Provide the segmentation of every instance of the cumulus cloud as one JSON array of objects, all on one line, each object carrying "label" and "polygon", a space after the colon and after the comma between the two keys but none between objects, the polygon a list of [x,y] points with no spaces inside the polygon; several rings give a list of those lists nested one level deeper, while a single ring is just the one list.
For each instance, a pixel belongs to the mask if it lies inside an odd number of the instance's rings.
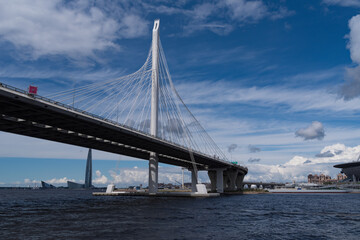
[{"label": "cumulus cloud", "polygon": [[305,128],[300,129],[295,132],[296,137],[301,137],[305,139],[303,140],[309,140],[316,139],[321,140],[323,139],[325,135],[325,131],[321,122],[315,121],[313,121],[312,124]]},{"label": "cumulus cloud", "polygon": [[36,180],[24,179],[24,183],[27,184],[37,184],[41,182],[37,180]]},{"label": "cumulus cloud", "polygon": [[262,160],[259,158],[249,158],[248,161],[250,163],[259,162]]},{"label": "cumulus cloud", "polygon": [[273,181],[278,182],[293,182],[291,181],[302,182],[307,181],[307,175],[310,173],[318,173],[320,172],[329,175],[335,175],[336,172],[339,172],[339,170],[334,168],[330,165],[320,165],[322,164],[315,165],[309,164],[302,164],[298,166],[292,166],[294,165],[287,166],[275,165],[253,164],[248,166],[249,172],[244,181],[256,181],[269,182]]},{"label": "cumulus cloud", "polygon": [[344,79],[345,77],[345,82],[341,87],[339,92],[340,96],[344,98],[344,100],[348,101],[359,96],[360,94],[360,67],[358,66],[356,67],[350,68],[346,68],[345,74]]},{"label": "cumulus cloud", "polygon": [[331,157],[322,157],[308,158],[301,156],[295,156],[285,163],[281,165],[252,164],[248,166],[249,170],[248,176],[246,176],[246,180],[263,181],[269,181],[290,182],[294,180],[298,182],[305,181],[307,180],[307,175],[311,173],[323,173],[335,177],[340,170],[333,167],[335,164],[354,161],[360,152],[360,145],[355,147],[347,147],[343,144],[335,144],[333,145],[327,146],[322,149],[321,153],[329,152],[335,155]]},{"label": "cumulus cloud", "polygon": [[294,180],[298,182],[307,181],[307,175],[311,173],[316,174],[323,173],[335,177],[340,170],[333,167],[335,164],[355,161],[360,153],[360,145],[353,147],[348,147],[343,144],[338,143],[324,147],[321,151],[322,154],[331,153],[335,156],[329,157],[319,157],[309,158],[301,156],[295,156],[283,164],[281,165],[268,165],[257,163],[248,165],[249,172],[245,180],[254,181],[261,181],[265,182],[267,181],[290,182]]},{"label": "cumulus cloud", "polygon": [[96,173],[96,178],[92,181],[94,185],[95,184],[106,184],[108,183],[108,179],[104,174],[103,176],[100,170],[96,170],[95,175]]},{"label": "cumulus cloud", "polygon": [[[111,170],[110,173],[112,180],[111,182],[124,187],[131,185],[137,185],[141,184],[144,186],[148,185],[148,168],[140,168],[136,168],[126,169],[120,169],[119,171],[115,171]],[[182,173],[180,168],[176,167],[160,167],[159,170],[159,183],[168,183],[179,184],[182,180]],[[207,173],[203,172],[199,172],[198,176],[200,182],[207,182],[209,181]],[[191,182],[191,177],[190,172],[186,171],[185,170],[184,179],[185,182]]]},{"label": "cumulus cloud", "polygon": [[323,0],[323,3],[329,5],[337,5],[345,7],[360,7],[360,0]]},{"label": "cumulus cloud", "polygon": [[342,150],[329,150],[322,152],[315,155],[315,157],[319,158],[330,157],[335,157],[333,156],[338,155],[342,153],[344,151]]},{"label": "cumulus cloud", "polygon": [[349,41],[347,47],[350,52],[350,56],[352,60],[356,65],[355,67],[346,68],[345,79],[345,83],[342,85],[339,94],[346,100],[350,100],[360,95],[360,65],[359,67],[360,61],[360,15],[356,15],[349,20],[349,24],[350,32],[348,36]]},{"label": "cumulus cloud", "polygon": [[112,170],[111,169],[110,174],[114,183],[119,183],[125,186],[130,185],[147,184],[148,178],[148,172],[144,169],[123,169],[118,172]]},{"label": "cumulus cloud", "polygon": [[345,148],[347,147],[343,144],[333,144],[335,145],[328,146],[324,148],[323,148],[321,152],[315,155],[316,158],[330,158],[334,157],[338,155],[347,154],[344,152],[348,152],[350,151],[349,148]]},{"label": "cumulus cloud", "polygon": [[238,145],[236,144],[232,144],[228,146],[227,149],[229,153],[233,152],[234,151],[238,148]]},{"label": "cumulus cloud", "polygon": [[248,145],[249,152],[252,153],[260,152],[262,150],[260,148],[250,144],[251,145]]},{"label": "cumulus cloud", "polygon": [[315,157],[321,158],[326,157],[331,157],[335,156],[332,152],[328,151],[325,152],[316,154]]},{"label": "cumulus cloud", "polygon": [[[113,183],[118,183],[126,186],[127,185],[137,185],[141,184],[146,185],[148,184],[148,169],[144,168],[133,168],[131,169],[122,169],[118,172],[112,171],[110,171],[110,174],[113,179]],[[175,173],[170,170],[169,170],[162,168],[159,172],[159,182],[173,182],[173,184],[175,180],[180,182],[182,178],[181,172],[177,169],[178,171],[179,172]]]},{"label": "cumulus cloud", "polygon": [[11,1],[0,1],[0,37],[4,40],[10,42],[25,53],[35,59],[45,55],[51,55],[64,54],[71,57],[85,56],[89,56],[93,55],[95,51],[101,51],[113,47],[117,47],[113,41],[117,38],[132,38],[141,36],[147,33],[147,27],[148,23],[139,16],[128,11],[123,10],[123,16],[119,22],[108,16],[99,8],[94,6],[92,3],[84,1],[75,1],[71,2],[59,0],[50,1],[38,0],[29,1],[23,0],[15,0]]},{"label": "cumulus cloud", "polygon": [[315,158],[307,158],[300,156],[296,156],[294,157],[286,163],[283,165],[288,166],[298,166],[303,164],[305,160],[309,160],[314,164],[335,163],[355,161],[360,152],[360,145],[355,147],[347,147],[343,144],[339,144],[335,144],[328,146],[325,147],[321,150],[320,154],[315,156]]},{"label": "cumulus cloud", "polygon": [[51,184],[66,184],[68,180],[69,181],[75,182],[75,179],[69,179],[66,177],[62,177],[64,178],[58,178],[60,179],[55,178],[47,180],[44,182]]},{"label": "cumulus cloud", "polygon": [[349,42],[347,46],[350,51],[350,55],[352,60],[357,63],[360,63],[360,48],[359,50],[360,44],[360,15],[356,15],[349,20],[349,26],[350,30],[349,37]]}]

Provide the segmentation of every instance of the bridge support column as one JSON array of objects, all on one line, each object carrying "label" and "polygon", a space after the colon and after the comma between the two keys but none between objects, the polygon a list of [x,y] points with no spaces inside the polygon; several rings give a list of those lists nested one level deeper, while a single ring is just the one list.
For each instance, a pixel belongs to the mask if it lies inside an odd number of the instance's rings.
[{"label": "bridge support column", "polygon": [[211,192],[216,192],[216,183],[217,175],[216,171],[210,170],[209,169],[208,174],[211,184]]},{"label": "bridge support column", "polygon": [[150,153],[149,164],[149,182],[148,186],[149,190],[149,194],[156,194],[158,190],[158,157],[157,153],[152,152]]},{"label": "bridge support column", "polygon": [[191,171],[191,190],[192,192],[196,192],[197,191],[196,184],[198,183],[197,181],[198,177],[197,172],[193,169],[189,170]]},{"label": "bridge support column", "polygon": [[229,186],[228,185],[227,190],[231,191],[235,191],[236,189],[236,182],[238,175],[238,170],[234,170],[233,169],[226,171],[226,174],[228,178]]},{"label": "bridge support column", "polygon": [[224,191],[224,169],[216,169],[216,189],[218,193],[223,193]]},{"label": "bridge support column", "polygon": [[227,190],[229,185],[228,186],[229,178],[229,177],[226,171],[224,171],[223,174],[223,190]]},{"label": "bridge support column", "polygon": [[237,190],[242,190],[243,188],[243,181],[245,174],[244,176],[241,172],[239,173],[238,174],[236,181],[236,186]]}]

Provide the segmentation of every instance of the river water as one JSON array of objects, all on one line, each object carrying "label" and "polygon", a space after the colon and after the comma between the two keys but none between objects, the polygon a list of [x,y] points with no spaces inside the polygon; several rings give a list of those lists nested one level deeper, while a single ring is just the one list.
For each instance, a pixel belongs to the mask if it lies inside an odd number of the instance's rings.
[{"label": "river water", "polygon": [[360,194],[267,194],[227,196],[215,198],[205,198],[193,199],[187,198],[111,197],[93,197],[90,191],[78,190],[0,190],[0,239],[226,239],[360,239]]}]

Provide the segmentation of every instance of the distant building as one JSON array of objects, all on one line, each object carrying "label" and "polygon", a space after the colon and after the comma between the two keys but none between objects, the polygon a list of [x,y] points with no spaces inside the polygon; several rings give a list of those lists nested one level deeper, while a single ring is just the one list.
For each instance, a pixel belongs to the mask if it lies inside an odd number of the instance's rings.
[{"label": "distant building", "polygon": [[92,184],[92,154],[91,149],[89,149],[88,154],[86,166],[85,175],[85,184],[81,184],[70,181],[67,181],[68,188],[71,189],[88,189],[93,187]]},{"label": "distant building", "polygon": [[345,174],[339,173],[337,176],[337,181],[339,182],[344,180],[348,178],[347,177]]},{"label": "distant building", "polygon": [[309,174],[308,177],[308,183],[319,184],[330,183],[334,183],[342,181],[346,179],[348,177],[344,174],[339,173],[336,179],[334,178],[333,180],[329,175],[319,174],[321,175],[314,174],[316,175]]},{"label": "distant building", "polygon": [[331,177],[327,175],[321,174],[320,175],[314,174],[316,175],[309,174],[308,177],[308,183],[321,184],[323,184],[327,182],[334,182],[334,180],[336,181],[335,179],[331,179]]}]

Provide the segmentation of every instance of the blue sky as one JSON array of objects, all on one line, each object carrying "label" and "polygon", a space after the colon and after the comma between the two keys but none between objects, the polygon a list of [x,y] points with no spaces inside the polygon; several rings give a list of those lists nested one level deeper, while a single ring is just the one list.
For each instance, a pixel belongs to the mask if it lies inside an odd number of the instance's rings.
[{"label": "blue sky", "polygon": [[[240,162],[249,168],[248,180],[304,181],[309,173],[325,173],[334,176],[339,171],[332,167],[334,163],[354,161],[360,153],[360,124],[358,120],[360,112],[360,67],[360,0],[274,1],[261,0],[175,1],[93,1],[20,1],[0,1],[0,82],[26,89],[30,83],[39,86],[39,95],[45,95],[82,85],[86,83],[110,79],[132,73],[142,66],[147,56],[151,42],[151,32],[153,20],[159,17],[161,40],[175,86],[190,109],[229,158]],[[68,179],[83,181],[87,149],[0,132],[0,185],[25,185],[47,179],[56,184],[62,184]],[[114,182],[119,185],[146,183],[147,175],[146,161],[138,161],[122,156],[94,151],[94,175],[98,185]],[[181,181],[181,172],[179,168],[162,165],[160,181],[169,182]],[[208,181],[204,173],[201,180]]]}]

